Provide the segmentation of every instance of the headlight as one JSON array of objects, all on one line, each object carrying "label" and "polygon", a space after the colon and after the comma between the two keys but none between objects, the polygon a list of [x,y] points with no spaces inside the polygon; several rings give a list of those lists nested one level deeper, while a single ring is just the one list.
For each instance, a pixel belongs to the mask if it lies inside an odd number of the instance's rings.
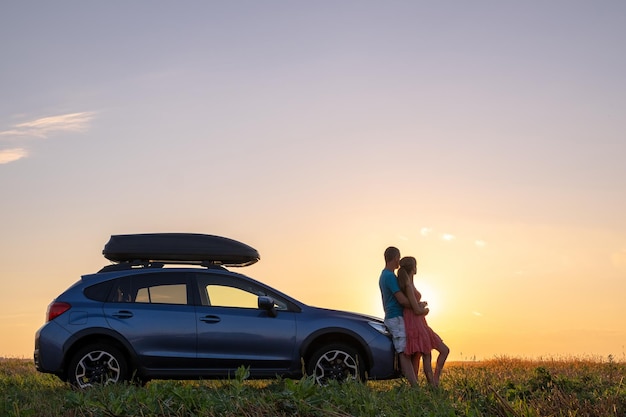
[{"label": "headlight", "polygon": [[382,334],[387,336],[391,336],[388,330],[384,324],[376,321],[369,321],[368,324],[373,328]]}]

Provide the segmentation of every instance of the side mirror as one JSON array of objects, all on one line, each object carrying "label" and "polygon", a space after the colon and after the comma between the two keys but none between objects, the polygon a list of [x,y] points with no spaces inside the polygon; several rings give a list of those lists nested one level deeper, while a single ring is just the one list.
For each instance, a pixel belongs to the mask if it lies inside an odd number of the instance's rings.
[{"label": "side mirror", "polygon": [[258,308],[267,311],[269,316],[272,317],[276,317],[277,313],[274,300],[270,297],[268,296],[259,296],[258,299]]}]

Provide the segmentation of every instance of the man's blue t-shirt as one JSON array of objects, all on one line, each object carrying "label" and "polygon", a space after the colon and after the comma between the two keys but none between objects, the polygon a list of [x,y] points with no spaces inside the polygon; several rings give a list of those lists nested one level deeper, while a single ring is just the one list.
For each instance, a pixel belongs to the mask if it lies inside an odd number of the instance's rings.
[{"label": "man's blue t-shirt", "polygon": [[403,307],[397,300],[394,294],[400,290],[397,278],[392,270],[383,269],[379,281],[379,285],[381,293],[383,305],[385,313],[385,320],[403,315]]}]

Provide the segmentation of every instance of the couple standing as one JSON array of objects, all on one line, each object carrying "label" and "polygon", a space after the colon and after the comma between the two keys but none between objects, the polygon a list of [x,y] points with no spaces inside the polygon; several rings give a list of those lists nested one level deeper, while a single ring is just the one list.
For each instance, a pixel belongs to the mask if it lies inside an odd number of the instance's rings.
[{"label": "couple standing", "polygon": [[[382,272],[379,281],[385,315],[385,324],[392,335],[393,343],[399,358],[400,367],[402,372],[412,386],[416,386],[421,359],[423,363],[423,368],[427,381],[433,386],[438,386],[442,370],[450,350],[442,340],[428,325],[425,318],[429,311],[426,302],[421,301],[421,295],[414,285],[413,278],[416,273],[416,259],[412,257],[401,258],[399,249],[395,247],[389,247],[384,251],[385,268]],[[434,374],[432,368],[431,353],[433,349],[439,352]],[[398,276],[393,272],[398,269]]]}]

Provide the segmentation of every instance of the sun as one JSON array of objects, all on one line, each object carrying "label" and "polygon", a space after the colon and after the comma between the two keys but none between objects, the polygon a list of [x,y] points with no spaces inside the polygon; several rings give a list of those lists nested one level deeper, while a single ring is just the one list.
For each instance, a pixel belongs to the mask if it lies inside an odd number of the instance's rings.
[{"label": "sun", "polygon": [[430,283],[432,282],[436,282],[433,277],[426,275],[418,275],[415,276],[414,282],[417,289],[421,294],[421,300],[428,302],[428,306],[430,310],[428,316],[433,317],[439,315],[446,306],[443,306],[440,298],[438,289]]}]

